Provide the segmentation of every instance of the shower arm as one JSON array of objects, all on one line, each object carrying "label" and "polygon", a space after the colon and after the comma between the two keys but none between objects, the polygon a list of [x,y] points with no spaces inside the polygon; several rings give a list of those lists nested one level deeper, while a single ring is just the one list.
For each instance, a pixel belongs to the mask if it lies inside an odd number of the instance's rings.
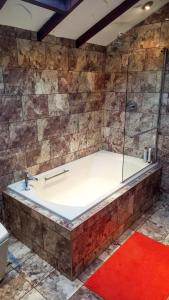
[{"label": "shower arm", "polygon": [[133,138],[139,136],[152,131],[155,130],[159,129],[157,127],[153,127],[155,128],[152,128],[148,130],[146,130],[142,132],[140,132],[130,136],[128,137]]}]

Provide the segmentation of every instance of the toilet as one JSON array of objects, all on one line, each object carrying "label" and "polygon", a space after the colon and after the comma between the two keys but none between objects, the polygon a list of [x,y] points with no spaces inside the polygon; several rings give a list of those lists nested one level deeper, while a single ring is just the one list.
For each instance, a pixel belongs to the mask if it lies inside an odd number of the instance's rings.
[{"label": "toilet", "polygon": [[9,235],[7,231],[4,226],[0,223],[0,281],[4,278],[6,270],[7,264],[7,255],[8,247]]}]

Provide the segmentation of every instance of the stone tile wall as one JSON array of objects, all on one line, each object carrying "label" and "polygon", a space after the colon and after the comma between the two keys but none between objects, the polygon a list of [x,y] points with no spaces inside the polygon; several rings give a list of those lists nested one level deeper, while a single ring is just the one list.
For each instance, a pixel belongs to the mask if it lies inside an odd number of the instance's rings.
[{"label": "stone tile wall", "polygon": [[80,49],[75,49],[73,40],[60,39],[53,36],[49,36],[42,42],[37,42],[35,33],[10,27],[0,26],[0,162],[1,166],[0,173],[0,193],[6,185],[23,177],[24,170],[27,169],[33,174],[39,173],[96,151],[101,147],[101,136],[102,114],[104,98],[103,90],[104,86],[104,82],[105,48],[100,46],[88,45]]},{"label": "stone tile wall", "polygon": [[[126,117],[125,152],[132,155],[141,156],[145,145],[150,145],[154,144],[155,131],[132,139],[131,134],[156,126],[159,96],[162,62],[161,48],[169,46],[169,21],[164,21],[169,15],[169,5],[166,6],[107,47],[107,54],[104,47],[87,44],[80,49],[76,49],[73,41],[48,35],[41,43],[36,41],[36,33],[10,27],[0,26],[0,162],[1,166],[0,175],[0,194],[6,185],[23,177],[23,170],[27,168],[33,174],[39,173],[96,151],[101,148],[118,152],[122,152],[124,144],[124,121]],[[161,115],[161,129],[159,140],[160,157],[164,165],[162,184],[163,191],[169,194],[168,172],[169,166],[169,144],[168,140],[169,112],[169,62],[168,62],[165,80],[165,92],[163,96]],[[126,100],[130,102],[136,102],[137,108],[135,112],[125,113]]]},{"label": "stone tile wall", "polygon": [[[123,152],[123,146],[126,154],[143,157],[143,150],[145,146],[155,146],[156,129],[141,136],[131,137],[135,134],[153,128],[157,126],[157,119],[159,100],[163,57],[161,50],[165,47],[169,48],[169,4],[167,4],[156,13],[149,17],[143,22],[112,43],[107,48],[105,79],[105,105],[103,135],[104,139],[104,147],[110,150],[119,152]],[[161,188],[163,192],[169,195],[169,182],[168,178],[169,162],[169,69],[169,55],[168,57],[167,68],[165,76],[165,84],[161,110],[161,126],[158,145],[159,153],[159,158],[163,165],[163,171]],[[125,102],[130,103],[136,103],[136,109],[132,112],[127,111],[125,116]],[[124,141],[124,123],[126,120],[125,133],[125,144]]]}]

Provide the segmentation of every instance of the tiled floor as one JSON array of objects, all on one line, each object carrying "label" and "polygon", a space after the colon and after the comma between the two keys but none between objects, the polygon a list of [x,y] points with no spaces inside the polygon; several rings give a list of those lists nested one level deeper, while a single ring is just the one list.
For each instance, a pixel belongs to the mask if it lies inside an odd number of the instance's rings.
[{"label": "tiled floor", "polygon": [[136,222],[116,241],[91,264],[74,282],[70,281],[51,266],[44,261],[31,251],[30,249],[14,238],[10,238],[10,243],[8,257],[8,268],[6,277],[0,284],[0,300],[11,300],[15,299],[30,300],[42,300],[46,299],[53,300],[64,300],[68,299],[75,300],[100,300],[101,298],[88,290],[87,288],[83,287],[83,283],[123,242],[136,230],[165,244],[169,244],[169,202],[165,201],[159,201],[154,207],[145,214]]}]

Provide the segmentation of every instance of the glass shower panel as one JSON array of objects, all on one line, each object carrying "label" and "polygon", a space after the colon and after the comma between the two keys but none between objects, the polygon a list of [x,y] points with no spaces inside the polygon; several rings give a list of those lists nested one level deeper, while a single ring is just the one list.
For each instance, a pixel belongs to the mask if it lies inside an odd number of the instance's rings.
[{"label": "glass shower panel", "polygon": [[150,164],[155,161],[156,157],[156,147],[157,129],[158,123],[159,101],[159,94],[139,93],[128,93],[126,102],[125,125],[124,134],[123,157],[123,166],[122,175],[123,181],[142,170]]}]

